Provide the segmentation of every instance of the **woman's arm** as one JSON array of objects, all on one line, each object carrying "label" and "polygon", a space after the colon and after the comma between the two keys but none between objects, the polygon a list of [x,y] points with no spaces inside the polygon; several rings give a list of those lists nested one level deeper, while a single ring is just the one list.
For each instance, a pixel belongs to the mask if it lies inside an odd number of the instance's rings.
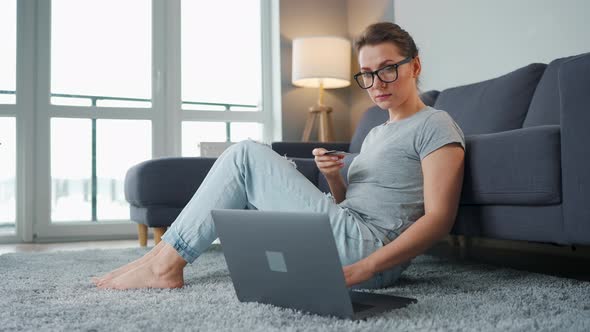
[{"label": "woman's arm", "polygon": [[386,270],[403,263],[421,254],[449,233],[454,223],[458,207],[463,180],[464,160],[464,150],[458,143],[452,143],[436,150],[422,160],[422,168],[424,180],[424,200],[425,214],[393,241],[357,263],[344,267],[344,271],[347,287],[369,279],[376,273]]},{"label": "woman's arm", "polygon": [[335,201],[337,204],[341,202],[345,199],[347,188],[347,187],[341,174],[337,173],[338,174],[331,178],[326,178],[328,182],[333,198],[334,197]]}]

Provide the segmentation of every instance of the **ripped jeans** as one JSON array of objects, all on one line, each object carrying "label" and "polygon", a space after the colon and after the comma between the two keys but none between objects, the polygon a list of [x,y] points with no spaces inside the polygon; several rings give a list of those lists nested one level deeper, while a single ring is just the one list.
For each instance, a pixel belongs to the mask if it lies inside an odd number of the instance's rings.
[{"label": "ripped jeans", "polygon": [[[294,163],[274,151],[267,145],[251,140],[244,140],[227,148],[216,161],[195,194],[161,239],[174,247],[181,257],[191,264],[208,248],[217,237],[215,228],[210,211],[214,209],[254,209],[270,211],[303,211],[328,214],[342,265],[349,265],[362,259],[383,246],[383,240],[372,235],[363,220],[347,209],[336,204],[332,197],[327,196],[298,171]],[[409,264],[407,263],[376,274],[373,278],[353,287],[370,289],[386,287],[394,283]]]}]

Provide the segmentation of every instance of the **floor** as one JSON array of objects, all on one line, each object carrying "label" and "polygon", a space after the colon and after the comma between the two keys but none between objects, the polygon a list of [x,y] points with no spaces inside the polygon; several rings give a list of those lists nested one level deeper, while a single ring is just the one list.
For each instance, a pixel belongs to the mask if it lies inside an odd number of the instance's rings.
[{"label": "floor", "polygon": [[[103,249],[133,248],[138,246],[138,240],[118,240],[116,241],[92,241],[80,242],[58,243],[45,244],[37,243],[6,244],[0,244],[0,255],[8,253],[25,252],[51,252],[69,250]],[[148,246],[152,246],[153,244],[152,240],[148,240]]]},{"label": "floor", "polygon": [[[581,280],[590,281],[590,258],[587,254],[579,255],[562,249],[545,251],[536,250],[517,250],[497,248],[480,245],[471,245],[466,249],[451,245],[447,241],[443,241],[428,250],[428,254],[453,259],[472,261],[539,273]],[[51,252],[67,250],[134,248],[138,246],[137,240],[118,240],[116,241],[94,241],[46,244],[35,243],[17,244],[6,244],[0,245],[0,255],[8,253],[23,252]],[[153,246],[153,239],[148,240],[148,246]]]}]

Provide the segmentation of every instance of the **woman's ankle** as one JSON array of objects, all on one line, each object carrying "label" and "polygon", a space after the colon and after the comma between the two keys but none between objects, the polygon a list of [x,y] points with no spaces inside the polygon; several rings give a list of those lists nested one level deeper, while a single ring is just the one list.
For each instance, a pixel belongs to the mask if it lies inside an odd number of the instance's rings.
[{"label": "woman's ankle", "polygon": [[167,244],[165,244],[159,251],[154,258],[153,272],[159,276],[164,276],[170,274],[177,274],[178,272],[182,272],[187,263],[173,247]]}]

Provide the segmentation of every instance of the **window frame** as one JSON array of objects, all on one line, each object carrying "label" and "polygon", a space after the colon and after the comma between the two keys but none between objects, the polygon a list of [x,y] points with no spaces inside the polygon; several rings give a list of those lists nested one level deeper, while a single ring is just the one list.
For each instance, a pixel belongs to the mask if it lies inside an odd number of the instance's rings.
[{"label": "window frame", "polygon": [[280,66],[279,3],[271,0],[261,0],[262,110],[258,112],[217,112],[187,111],[181,109],[180,14],[181,0],[162,1],[152,0],[152,108],[72,106],[51,105],[50,101],[51,29],[51,1],[39,0],[17,1],[17,100],[15,105],[0,105],[0,116],[15,116],[17,125],[17,199],[16,236],[0,236],[0,243],[17,241],[29,242],[34,241],[89,240],[133,238],[137,236],[137,226],[127,220],[110,220],[51,223],[50,121],[52,117],[98,119],[134,119],[151,121],[152,135],[152,158],[181,155],[181,125],[183,120],[202,120],[260,122],[264,127],[264,141],[282,140],[280,93]]}]

